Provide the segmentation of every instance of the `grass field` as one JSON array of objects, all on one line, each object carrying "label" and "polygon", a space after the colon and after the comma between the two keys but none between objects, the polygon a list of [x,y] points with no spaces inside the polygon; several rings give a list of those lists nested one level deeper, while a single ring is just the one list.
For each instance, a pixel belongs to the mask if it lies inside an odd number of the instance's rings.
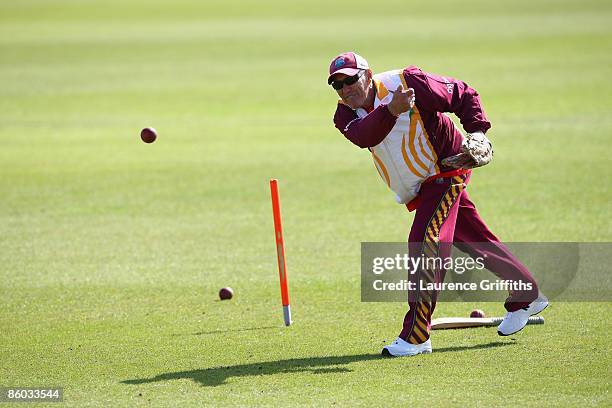
[{"label": "grass field", "polygon": [[[379,359],[380,348],[397,336],[405,309],[402,303],[360,303],[360,241],[405,241],[412,216],[395,203],[373,168],[369,155],[348,143],[331,124],[336,98],[325,82],[330,58],[350,48],[367,57],[375,72],[416,64],[424,70],[463,79],[479,91],[493,127],[489,134],[495,145],[495,160],[474,175],[469,192],[493,231],[506,241],[611,241],[612,109],[612,3],[600,1],[435,2],[428,6],[409,2],[310,2],[157,0],[144,2],[12,0],[0,2],[0,386],[63,386],[65,406],[299,406],[612,406],[611,303],[555,303],[544,313],[548,323],[502,339],[491,329],[435,332],[432,338],[434,354],[408,359]],[[268,185],[269,177],[280,178],[294,325],[283,328]],[[503,313],[501,303],[449,303],[439,305],[436,316],[463,316],[476,306],[495,316]],[[139,141],[139,129],[153,125],[161,136],[152,146]],[[233,286],[237,296],[229,303],[215,300],[220,287]]]}]

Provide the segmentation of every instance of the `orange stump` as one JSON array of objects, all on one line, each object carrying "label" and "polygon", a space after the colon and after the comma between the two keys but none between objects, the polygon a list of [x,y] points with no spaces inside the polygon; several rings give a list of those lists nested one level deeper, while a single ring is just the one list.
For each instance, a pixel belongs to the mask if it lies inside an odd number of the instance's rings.
[{"label": "orange stump", "polygon": [[278,264],[283,312],[285,325],[288,326],[292,324],[289,297],[287,276],[282,223],[278,185],[278,179],[270,179],[270,185],[272,201],[272,205],[274,222]]}]

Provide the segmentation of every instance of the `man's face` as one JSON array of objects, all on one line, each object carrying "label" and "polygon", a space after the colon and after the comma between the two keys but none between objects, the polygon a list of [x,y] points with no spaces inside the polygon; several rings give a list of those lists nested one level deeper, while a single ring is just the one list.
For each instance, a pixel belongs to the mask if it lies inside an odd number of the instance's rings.
[{"label": "man's face", "polygon": [[[367,99],[369,86],[370,86],[371,75],[369,71],[365,70],[360,73],[361,77],[354,83],[350,85],[344,84],[343,88],[336,91],[345,104],[346,104],[353,109],[364,107]],[[332,77],[332,81],[344,81],[349,77],[345,74],[339,72]]]}]

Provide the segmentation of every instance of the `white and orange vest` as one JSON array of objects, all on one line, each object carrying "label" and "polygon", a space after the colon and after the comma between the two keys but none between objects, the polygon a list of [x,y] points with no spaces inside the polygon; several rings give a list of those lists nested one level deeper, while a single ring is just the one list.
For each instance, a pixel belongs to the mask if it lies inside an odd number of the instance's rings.
[{"label": "white and orange vest", "polygon": [[[370,149],[376,167],[381,177],[395,194],[397,203],[407,204],[417,196],[422,182],[429,177],[439,173],[436,154],[432,146],[416,106],[411,111],[403,113],[398,117],[395,125],[382,142]],[[376,89],[376,96],[374,102],[374,108],[378,107],[381,103],[388,104],[393,96],[388,90],[395,90],[401,83],[406,90],[408,88],[401,70],[393,70],[374,75],[373,82]],[[366,110],[360,108],[355,111],[360,118],[368,115]]]}]

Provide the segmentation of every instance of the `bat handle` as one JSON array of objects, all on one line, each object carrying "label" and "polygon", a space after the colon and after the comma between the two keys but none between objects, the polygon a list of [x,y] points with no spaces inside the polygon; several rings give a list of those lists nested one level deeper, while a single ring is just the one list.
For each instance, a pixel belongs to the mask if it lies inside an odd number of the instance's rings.
[{"label": "bat handle", "polygon": [[527,324],[544,324],[544,317],[540,316],[533,316],[529,317]]},{"label": "bat handle", "polygon": [[[529,316],[527,323],[525,323],[529,325],[540,324],[544,324],[544,317],[540,316],[532,316],[530,318]],[[503,318],[499,317],[497,318],[493,318],[493,320],[492,320],[494,324],[499,324],[502,322]]]}]

